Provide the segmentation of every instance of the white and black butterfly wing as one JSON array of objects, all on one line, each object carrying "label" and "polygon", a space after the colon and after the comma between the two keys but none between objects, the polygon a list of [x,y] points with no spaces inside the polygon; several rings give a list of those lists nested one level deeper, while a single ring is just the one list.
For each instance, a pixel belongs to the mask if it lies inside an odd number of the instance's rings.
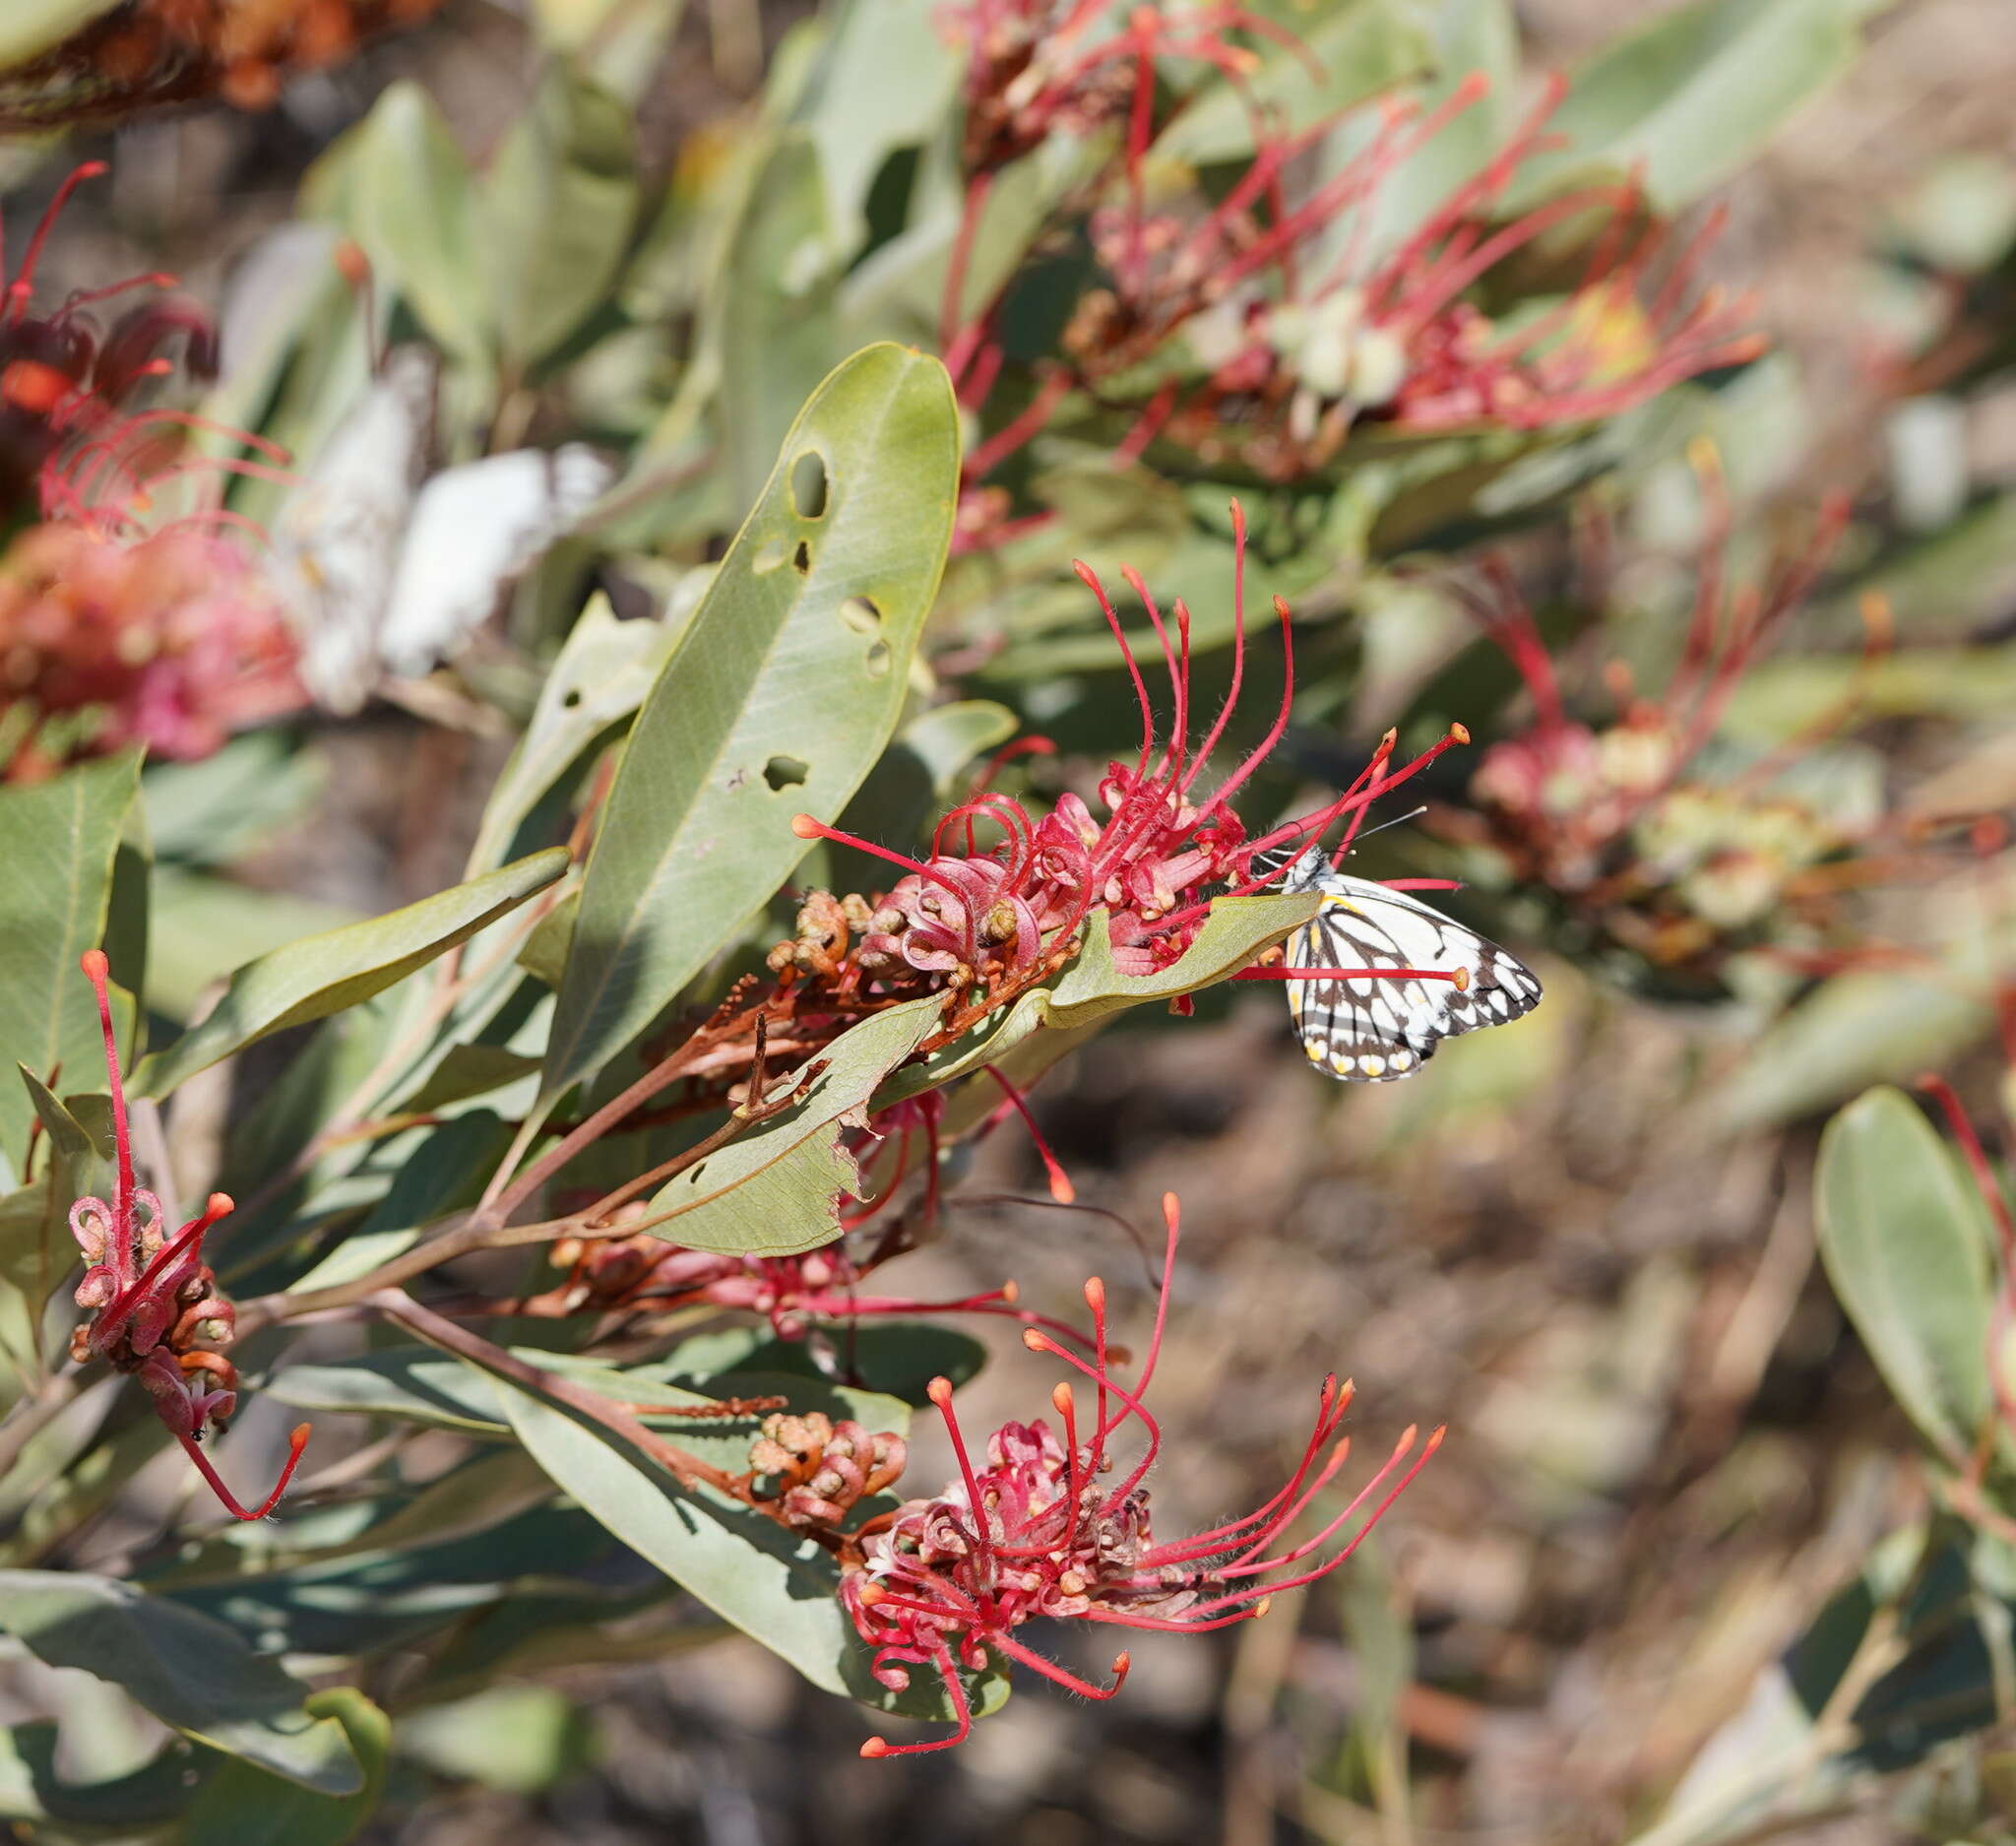
[{"label": "white and black butterfly wing", "polygon": [[379,376],[329,437],[273,524],[274,574],[303,642],[303,674],[319,701],[340,713],[360,707],[376,678],[378,631],[431,446],[439,361],[424,349],[410,347],[393,350]]},{"label": "white and black butterfly wing", "polygon": [[570,530],[614,477],[610,463],[584,445],[569,445],[554,452],[523,450],[500,454],[445,471],[428,480],[417,497],[384,609],[378,644],[382,663],[395,676],[422,675],[463,644],[493,612],[506,593],[559,536]]},{"label": "white and black butterfly wing", "polygon": [[[1393,976],[1346,980],[1329,977],[1286,983],[1291,1009],[1309,1061],[1344,1081],[1390,1081],[1412,1074],[1432,1055],[1444,1039],[1522,1017],[1542,999],[1542,984],[1517,958],[1409,894],[1332,871],[1325,865],[1289,880],[1290,888],[1316,889],[1325,896],[1324,909],[1288,943],[1287,962],[1291,968],[1358,968],[1397,971]],[[1464,971],[1466,984],[1399,976],[1401,968],[1439,972]]]}]

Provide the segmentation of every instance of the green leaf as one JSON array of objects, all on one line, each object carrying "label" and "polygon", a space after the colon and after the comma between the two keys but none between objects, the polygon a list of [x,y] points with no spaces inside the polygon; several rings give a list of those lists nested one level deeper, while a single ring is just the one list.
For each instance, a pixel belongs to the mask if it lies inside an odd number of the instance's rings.
[{"label": "green leaf", "polygon": [[1954,1159],[1915,1103],[1893,1088],[1873,1089],[1836,1114],[1822,1135],[1817,1169],[1815,1204],[1821,1254],[1838,1297],[1893,1393],[1929,1442],[1956,1466],[1962,1465],[1991,1405],[1987,1350],[1991,1318],[1990,1233],[1983,1201],[1957,1171]]},{"label": "green leaf", "polygon": [[148,1056],[135,1072],[130,1087],[136,1095],[162,1097],[189,1077],[275,1031],[324,1018],[371,997],[519,905],[560,876],[569,863],[565,849],[553,848],[390,914],[288,944],[238,970],[212,1013],[163,1051]]},{"label": "green leaf", "polygon": [[101,1782],[72,1784],[61,1779],[57,1765],[59,1726],[52,1722],[31,1722],[0,1732],[0,1816],[128,1833],[160,1825],[180,1815],[187,1806],[195,1753],[183,1740],[173,1739],[152,1760],[129,1773]]},{"label": "green leaf", "polygon": [[78,1669],[122,1687],[140,1706],[184,1735],[325,1796],[355,1796],[366,1780],[340,1722],[305,1708],[308,1689],[248,1646],[235,1628],[195,1611],[146,1595],[126,1584],[77,1571],[0,1570],[0,1623],[47,1665]]},{"label": "green leaf", "polygon": [[1651,24],[1606,45],[1575,78],[1568,95],[1547,127],[1566,144],[1524,164],[1512,209],[1597,171],[1639,172],[1654,209],[1670,213],[1701,197],[1757,156],[1794,114],[1851,65],[1861,51],[1861,22],[1880,9],[1886,0],[1700,0],[1660,14]]},{"label": "green leaf", "polygon": [[[100,943],[105,931],[115,858],[138,785],[139,754],[130,753],[75,769],[40,785],[0,791],[0,859],[9,869],[0,886],[0,1056],[50,1079],[59,1069],[72,1084],[102,1069],[103,1048],[92,988],[79,970],[80,955]],[[29,1100],[11,1081],[0,1085],[0,1151],[22,1171],[32,1113]]]},{"label": "green leaf", "polygon": [[363,1786],[352,1795],[328,1797],[239,1760],[225,1763],[203,1787],[190,1811],[186,1835],[191,1846],[229,1841],[231,1846],[346,1846],[373,1814],[383,1794],[393,1730],[385,1713],[355,1687],[337,1687],[313,1693],[303,1703],[309,1714],[340,1725],[363,1773]]},{"label": "green leaf", "polygon": [[943,996],[932,995],[876,1012],[848,1029],[794,1075],[801,1081],[818,1065],[800,1102],[748,1130],[667,1182],[651,1201],[651,1217],[673,1214],[651,1226],[654,1235],[688,1247],[782,1257],[815,1248],[839,1237],[838,1200],[861,1184],[855,1160],[840,1146],[840,1125],[861,1119],[865,1104],[890,1072],[911,1055],[940,1021]]},{"label": "green leaf", "polygon": [[984,1036],[958,1041],[901,1072],[872,1099],[876,1109],[964,1077],[998,1059],[1039,1032],[1080,1033],[1134,1005],[1175,997],[1210,986],[1247,964],[1256,953],[1311,920],[1321,905],[1315,894],[1269,895],[1217,899],[1191,946],[1171,967],[1152,976],[1132,977],[1114,969],[1104,912],[1095,912],[1087,923],[1085,948],[1050,987],[1032,990],[978,1031]]},{"label": "green leaf", "polygon": [[[703,1487],[687,1493],[617,1439],[541,1398],[515,1387],[505,1391],[506,1410],[522,1442],[557,1484],[603,1526],[714,1611],[793,1666],[813,1685],[892,1710],[933,1716],[944,1701],[922,1674],[910,1691],[895,1695],[867,1676],[867,1657],[838,1600],[839,1569],[828,1553],[808,1540],[795,1539],[771,1520]],[[974,1688],[976,1713],[990,1711],[1006,1696],[1005,1679],[990,1673]]]},{"label": "green leaf", "polygon": [[596,739],[638,710],[677,634],[663,621],[618,620],[605,596],[598,593],[586,605],[540,687],[532,718],[490,795],[469,861],[468,875],[474,876],[503,862],[521,826]]},{"label": "green leaf", "polygon": [[[914,652],[949,544],[958,464],[956,414],[945,371],[934,359],[884,345],[862,351],[837,369],[802,412],[761,501],[738,536],[636,722],[592,854],[554,1022],[543,1092],[548,1102],[597,1068],[640,1032],[788,875],[806,848],[789,827],[798,810],[832,820],[885,747],[901,710]],[[824,469],[814,497],[811,457]]]},{"label": "green leaf", "polygon": [[519,367],[537,360],[557,347],[607,297],[629,241],[640,198],[630,114],[617,99],[560,60],[548,65],[529,107],[518,114],[483,181],[478,209],[494,288],[492,305],[503,354]]},{"label": "green leaf", "polygon": [[154,921],[148,1000],[150,1012],[184,1022],[198,1010],[213,987],[240,966],[307,935],[323,933],[358,922],[357,912],[286,892],[256,889],[230,879],[169,863],[155,866],[151,892]]},{"label": "green leaf", "polygon": [[369,115],[323,159],[303,192],[308,208],[345,223],[367,254],[381,283],[393,286],[441,344],[468,359],[484,360],[494,338],[473,175],[444,117],[419,84],[399,80],[386,89]]},{"label": "green leaf", "polygon": [[587,1710],[551,1686],[496,1686],[455,1703],[430,1706],[402,1721],[399,1749],[438,1773],[521,1796],[535,1795],[588,1768],[593,1760],[595,1729]]},{"label": "green leaf", "polygon": [[212,757],[198,761],[150,763],[140,783],[155,858],[190,866],[226,863],[244,858],[278,831],[303,818],[327,782],[326,763],[319,753],[302,748],[282,730],[264,729],[235,735]]}]

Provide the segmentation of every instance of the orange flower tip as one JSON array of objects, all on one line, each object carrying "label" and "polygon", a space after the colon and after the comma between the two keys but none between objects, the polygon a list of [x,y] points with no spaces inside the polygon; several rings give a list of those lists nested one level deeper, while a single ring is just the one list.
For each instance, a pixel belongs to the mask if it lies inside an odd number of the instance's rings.
[{"label": "orange flower tip", "polygon": [[1074,557],[1071,561],[1074,573],[1089,587],[1098,590],[1100,585],[1097,575],[1087,563]]},{"label": "orange flower tip", "polygon": [[1466,76],[1456,89],[1453,98],[1461,98],[1464,103],[1472,102],[1490,93],[1491,84],[1489,77],[1483,71],[1473,71]]},{"label": "orange flower tip", "polygon": [[1271,1606],[1272,1597],[1268,1596],[1260,1599],[1254,1606],[1251,1613],[1254,1620],[1266,1616]]},{"label": "orange flower tip", "polygon": [[1272,599],[1273,605],[1278,615],[1285,620],[1290,619],[1292,615],[1291,608],[1285,598],[1277,594]]},{"label": "orange flower tip", "polygon": [[359,244],[347,237],[340,241],[334,252],[335,266],[346,284],[354,287],[371,278],[372,266],[368,256]]},{"label": "orange flower tip", "polygon": [[1053,1408],[1059,1416],[1068,1418],[1073,1414],[1075,1403],[1072,1387],[1068,1381],[1059,1381],[1052,1389],[1050,1400]]},{"label": "orange flower tip", "polygon": [[1096,1276],[1088,1279],[1084,1286],[1083,1294],[1088,1306],[1095,1311],[1102,1311],[1105,1305],[1105,1292],[1102,1279]]},{"label": "orange flower tip", "polygon": [[1397,729],[1391,728],[1382,735],[1376,754],[1389,754],[1397,745]]},{"label": "orange flower tip", "polygon": [[230,1195],[220,1191],[214,1191],[207,1200],[206,1215],[217,1219],[229,1214],[235,1209],[233,1200]]},{"label": "orange flower tip", "polygon": [[1034,1328],[1026,1328],[1023,1335],[1023,1342],[1028,1350],[1038,1353],[1045,1353],[1052,1350],[1050,1341],[1040,1330]]},{"label": "orange flower tip", "polygon": [[1124,1680],[1131,1669],[1131,1655],[1123,1650],[1114,1659],[1111,1670],[1117,1682]]},{"label": "orange flower tip", "polygon": [[942,1408],[950,1403],[953,1395],[953,1385],[948,1378],[940,1375],[932,1378],[926,1388],[927,1398],[934,1404]]},{"label": "orange flower tip", "polygon": [[884,1738],[877,1736],[868,1739],[860,1746],[859,1754],[864,1759],[879,1759],[888,1754],[891,1747]]},{"label": "orange flower tip", "polygon": [[306,1446],[312,1432],[312,1423],[304,1422],[294,1427],[289,1437],[289,1446],[297,1452]]},{"label": "orange flower tip", "polygon": [[1051,1173],[1049,1177],[1048,1189],[1052,1200],[1060,1204],[1070,1204],[1075,1202],[1076,1196],[1075,1187],[1067,1176],[1059,1170]]},{"label": "orange flower tip", "polygon": [[813,817],[804,813],[797,813],[791,820],[790,827],[794,836],[804,840],[812,840],[822,837],[823,830],[821,824]]},{"label": "orange flower tip", "polygon": [[870,1581],[861,1588],[856,1599],[861,1607],[874,1607],[886,1600],[888,1593],[880,1584]]},{"label": "orange flower tip", "polygon": [[1470,731],[1462,723],[1452,723],[1449,730],[1449,736],[1456,744],[1467,745],[1472,741]]},{"label": "orange flower tip", "polygon": [[1470,985],[1470,973],[1468,968],[1460,966],[1454,971],[1454,980],[1453,984],[1458,992],[1466,992]]},{"label": "orange flower tip", "polygon": [[1002,1284],[999,1291],[999,1298],[1004,1305],[1014,1305],[1019,1300],[1019,1286],[1011,1277]]},{"label": "orange flower tip", "polygon": [[1442,1444],[1447,1435],[1448,1425],[1439,1425],[1431,1432],[1423,1450],[1423,1458],[1435,1452]]},{"label": "orange flower tip", "polygon": [[94,982],[106,980],[109,972],[107,958],[101,950],[94,948],[84,952],[80,959],[80,968],[87,978]]},{"label": "orange flower tip", "polygon": [[1162,1205],[1166,1228],[1172,1232],[1179,1228],[1180,1220],[1180,1203],[1178,1195],[1171,1191],[1163,1194]]}]

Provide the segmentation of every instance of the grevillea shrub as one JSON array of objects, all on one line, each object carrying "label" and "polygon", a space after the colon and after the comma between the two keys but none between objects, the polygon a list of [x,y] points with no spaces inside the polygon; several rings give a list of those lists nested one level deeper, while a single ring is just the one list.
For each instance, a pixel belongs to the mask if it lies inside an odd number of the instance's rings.
[{"label": "grevillea shrub", "polygon": [[[1852,582],[1887,539],[1883,508],[1817,478],[1768,533],[1710,458],[1772,387],[1766,327],[1708,194],[1850,57],[1852,0],[1700,0],[1565,74],[1520,68],[1508,12],[1373,0],[1285,6],[902,1],[819,8],[695,130],[640,75],[673,42],[675,4],[506,9],[529,76],[467,123],[410,78],[455,44],[429,0],[50,0],[0,27],[0,124],[58,133],[196,108],[226,147],[299,152],[292,221],[237,249],[214,299],[98,253],[150,230],[115,183],[157,131],[27,173],[0,286],[0,1623],[14,1656],[94,1675],[154,1753],[119,1771],[32,1716],[0,1732],[0,1815],[30,1840],[347,1841],[412,1781],[390,1757],[471,1694],[547,1668],[672,1654],[736,1631],[861,1715],[843,1773],[901,1785],[1019,1693],[1097,1725],[1144,1632],[1228,1648],[1230,1629],[1356,1588],[1374,1524],[1396,1551],[1464,1440],[1456,1385],[1356,1388],[1320,1357],[1299,1400],[1268,1385],[1204,1429],[1170,1356],[1218,1323],[1197,1229],[1141,1239],[1124,1183],[1075,1169],[1052,1075],[1099,1033],[1165,1033],[1214,1082],[1234,998],[1285,1038],[1281,985],[1322,983],[1388,1035],[1473,978],[1451,941],[1554,951],[1568,1001],[1510,1044],[1554,1046],[1653,987],[1713,1019],[1710,1048],[1813,1033],[1758,1117],[1834,1104],[1902,1053],[1828,1026],[1899,968],[1953,976],[1956,1061],[1989,1014],[1993,971],[1880,932],[1884,897],[2001,850],[1995,813],[1923,815],[1884,774],[1847,789],[1865,716],[1898,717],[1886,605]],[[2011,1526],[2007,1213],[1965,1105],[1941,1092],[1965,1172],[1894,1093],[1851,1104],[1819,1150],[1822,1249],[1845,1308],[1922,1435],[1942,1504],[1925,1556]],[[983,1143],[1088,1282],[1062,1300],[1011,1258],[951,1284]],[[1673,497],[1696,510],[1665,603],[1564,568],[1567,542]],[[1377,1103],[1295,1065],[1320,1095],[1282,1134],[1441,1107],[1438,1073]],[[1526,1051],[1479,1053],[1497,1157]],[[1223,1506],[1166,1464],[1243,1445]],[[1382,938],[1364,912],[1420,889],[1451,905]],[[394,798],[367,784],[391,736],[425,766]],[[1007,1410],[977,1411],[966,1385],[998,1353]],[[1859,1745],[1817,1729],[1798,1748],[1831,1770]],[[1902,1600],[1849,1688],[1881,1682]],[[1734,46],[1772,61],[1770,85],[1730,85]],[[1283,889],[1283,867],[1328,857],[1325,890]],[[1784,718],[1786,667],[1826,682]],[[1977,1606],[2009,1606],[1972,1554]]]}]

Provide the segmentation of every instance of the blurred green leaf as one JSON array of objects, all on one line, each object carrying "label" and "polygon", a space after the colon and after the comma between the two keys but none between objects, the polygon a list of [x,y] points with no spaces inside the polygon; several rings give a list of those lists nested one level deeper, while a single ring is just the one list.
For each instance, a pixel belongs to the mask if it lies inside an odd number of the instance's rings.
[{"label": "blurred green leaf", "polygon": [[398,291],[442,345],[467,359],[486,362],[495,340],[474,177],[441,112],[418,83],[404,79],[388,86],[367,117],[321,159],[303,187],[305,208],[344,223],[370,259],[381,284]]},{"label": "blurred green leaf", "polygon": [[557,847],[526,858],[497,871],[383,916],[284,946],[238,970],[213,1012],[164,1050],[148,1056],[135,1072],[130,1087],[138,1095],[163,1097],[190,1076],[275,1031],[327,1017],[370,998],[553,882],[568,867],[567,852]]},{"label": "blurred green leaf", "polygon": [[151,1760],[133,1772],[102,1782],[75,1784],[61,1780],[57,1765],[59,1727],[53,1722],[33,1722],[0,1731],[0,1817],[57,1822],[60,1826],[122,1832],[156,1827],[180,1815],[188,1805],[193,1751],[183,1740],[173,1739]]},{"label": "blurred green leaf", "polygon": [[205,1783],[190,1811],[185,1838],[194,1846],[342,1846],[353,1839],[375,1811],[383,1794],[393,1728],[385,1713],[360,1691],[350,1687],[336,1687],[309,1694],[303,1708],[313,1716],[340,1724],[363,1774],[363,1787],[346,1796],[328,1796],[276,1776],[240,1759],[227,1762]]},{"label": "blurred green leaf", "polygon": [[[103,1049],[92,988],[79,970],[79,957],[105,935],[115,858],[138,786],[139,753],[131,752],[73,769],[40,785],[0,790],[0,859],[10,869],[0,889],[0,1056],[52,1081],[59,1070],[73,1083],[102,1068]],[[32,1111],[28,1097],[11,1082],[0,1084],[0,1151],[22,1171]]]},{"label": "blurred green leaf", "polygon": [[1852,64],[1861,48],[1861,24],[1888,0],[1695,0],[1607,44],[1580,71],[1548,129],[1566,144],[1524,163],[1512,208],[1602,170],[1617,175],[1639,171],[1652,206],[1669,214],[1698,199],[1754,158],[1793,115]]},{"label": "blurred green leaf", "polygon": [[497,1686],[455,1703],[431,1706],[405,1719],[400,1726],[399,1751],[439,1773],[521,1796],[534,1795],[585,1770],[593,1759],[594,1730],[586,1709],[551,1687]]},{"label": "blurred green leaf", "polygon": [[1963,1465],[1992,1402],[1987,1368],[1991,1311],[1990,1232],[1982,1200],[1962,1178],[1951,1155],[1917,1105],[1893,1088],[1868,1091],[1835,1115],[1822,1136],[1816,1176],[1815,1205],[1821,1254],[1838,1297],[1893,1393],[1933,1447],[1955,1466]]},{"label": "blurred green leaf", "polygon": [[324,759],[279,730],[263,729],[233,736],[213,756],[199,761],[150,763],[140,784],[155,859],[192,866],[223,863],[244,856],[282,828],[299,819],[322,792],[327,780]]},{"label": "blurred green leaf", "polygon": [[129,1585],[77,1571],[0,1570],[0,1623],[47,1665],[78,1669],[120,1687],[143,1708],[188,1737],[324,1796],[348,1797],[361,1793],[366,1780],[341,1722],[307,1709],[308,1689],[268,1659],[253,1653],[233,1627],[191,1610],[147,1595]]},{"label": "blurred green leaf", "polygon": [[188,1021],[213,987],[240,967],[307,935],[318,935],[359,922],[355,911],[290,893],[250,887],[235,880],[168,863],[155,866],[152,881],[153,935],[148,995],[149,1010],[176,1021]]},{"label": "blurred green leaf", "polygon": [[629,112],[620,101],[560,59],[548,64],[529,107],[518,113],[483,180],[477,204],[480,244],[488,256],[493,286],[492,311],[504,358],[521,369],[550,353],[608,296],[629,241],[640,204],[634,138]]},{"label": "blurred green leaf", "polygon": [[861,1185],[855,1162],[840,1145],[840,1126],[860,1119],[871,1095],[940,1022],[943,996],[931,995],[872,1013],[844,1032],[794,1075],[807,1086],[802,1100],[745,1132],[668,1181],[650,1202],[651,1233],[672,1243],[715,1251],[782,1256],[816,1248],[839,1236],[838,1199]]},{"label": "blurred green leaf", "polygon": [[901,710],[914,649],[948,547],[959,459],[955,412],[946,374],[936,360],[884,345],[853,356],[829,378],[800,414],[761,502],[738,536],[635,723],[590,860],[553,1027],[543,1094],[550,1101],[627,1045],[788,874],[806,850],[789,825],[800,809],[829,820],[845,805],[887,743]]}]

